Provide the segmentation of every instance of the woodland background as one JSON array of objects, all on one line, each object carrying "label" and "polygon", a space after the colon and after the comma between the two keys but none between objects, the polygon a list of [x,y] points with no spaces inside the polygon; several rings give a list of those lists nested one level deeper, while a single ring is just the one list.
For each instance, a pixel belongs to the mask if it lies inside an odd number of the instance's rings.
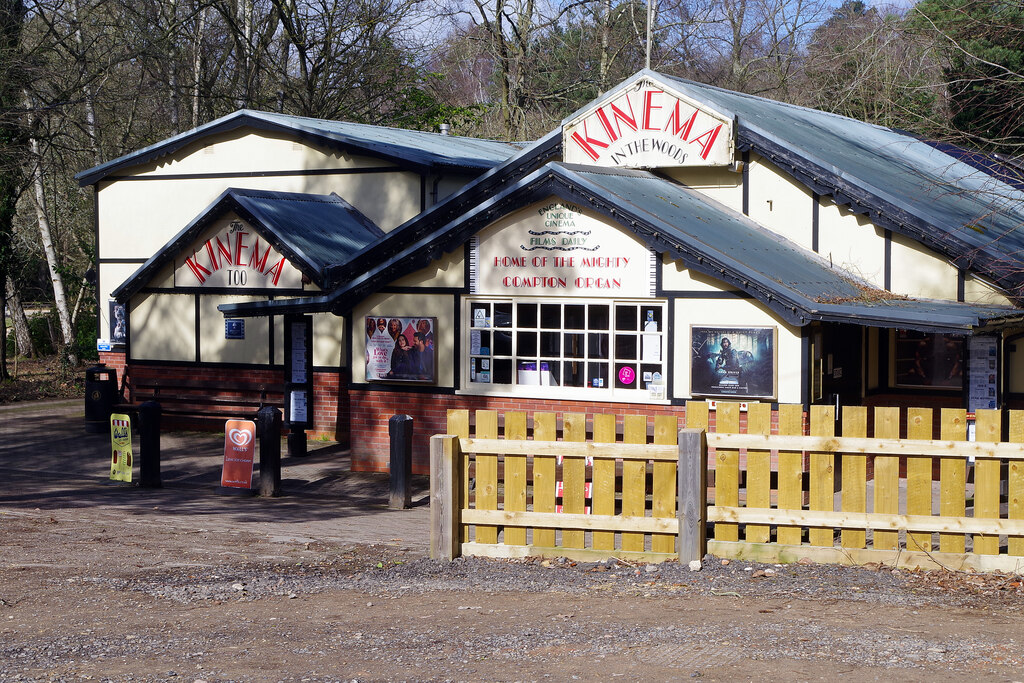
[{"label": "woodland background", "polygon": [[[0,380],[8,375],[8,357],[55,354],[67,368],[95,355],[95,294],[87,276],[94,260],[94,226],[91,190],[77,187],[73,174],[242,108],[427,130],[449,123],[453,134],[526,141],[550,131],[566,115],[645,65],[647,4],[633,0],[21,0],[0,0],[0,302],[8,306],[0,331]],[[1014,171],[1024,143],[1024,4],[1005,0],[924,0],[912,5],[886,7],[850,0],[662,0],[654,6],[650,64],[656,71],[828,111],[989,152]]]}]

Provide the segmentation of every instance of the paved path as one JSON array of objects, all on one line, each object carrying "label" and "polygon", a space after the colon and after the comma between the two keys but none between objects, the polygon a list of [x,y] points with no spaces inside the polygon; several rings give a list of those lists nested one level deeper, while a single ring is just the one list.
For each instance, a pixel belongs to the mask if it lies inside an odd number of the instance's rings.
[{"label": "paved path", "polygon": [[[413,508],[399,511],[388,510],[388,475],[350,472],[348,451],[332,443],[309,442],[309,456],[299,459],[282,455],[282,498],[223,496],[215,492],[220,480],[223,435],[193,432],[164,432],[161,443],[163,489],[144,489],[109,483],[110,436],[85,433],[82,401],[60,401],[0,406],[0,509],[7,511],[49,509],[70,511],[87,507],[117,515],[142,517],[136,520],[185,527],[230,528],[262,534],[274,540],[303,539],[350,543],[384,543],[426,554],[428,541],[428,478],[413,477]],[[138,454],[138,437],[135,433],[135,453]]]}]

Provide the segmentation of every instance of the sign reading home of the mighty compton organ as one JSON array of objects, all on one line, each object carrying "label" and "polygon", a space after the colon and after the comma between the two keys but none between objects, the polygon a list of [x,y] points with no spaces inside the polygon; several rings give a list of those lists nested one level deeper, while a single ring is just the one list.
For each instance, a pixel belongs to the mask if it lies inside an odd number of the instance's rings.
[{"label": "sign reading home of the mighty compton organ", "polygon": [[601,102],[566,124],[563,130],[563,148],[566,162],[604,166],[643,168],[729,165],[733,160],[732,126],[729,118],[691,100],[672,93],[652,81],[642,80],[635,86]]},{"label": "sign reading home of the mighty compton organ", "polygon": [[651,251],[630,233],[587,214],[577,205],[556,198],[516,213],[488,227],[478,235],[476,254],[477,271],[474,292],[482,294],[521,296],[628,296],[645,297],[651,294]]},{"label": "sign reading home of the mighty compton organ", "polygon": [[292,265],[258,233],[241,221],[235,220],[230,222],[222,221],[181,252],[175,259],[174,283],[176,287],[211,287],[237,289],[302,289],[302,273]]}]

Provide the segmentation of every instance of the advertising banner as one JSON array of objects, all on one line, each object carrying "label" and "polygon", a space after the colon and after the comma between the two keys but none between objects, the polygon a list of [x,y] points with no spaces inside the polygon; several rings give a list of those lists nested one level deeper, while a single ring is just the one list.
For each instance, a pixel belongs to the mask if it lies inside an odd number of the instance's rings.
[{"label": "advertising banner", "polygon": [[771,398],[775,396],[776,359],[775,352],[775,328],[761,327],[707,327],[691,326],[692,357],[691,378],[692,393],[696,395],[719,396],[738,396],[754,398]]},{"label": "advertising banner", "polygon": [[366,338],[366,381],[436,382],[436,351],[434,343],[434,335],[437,318],[412,318],[387,316],[365,318]]},{"label": "advertising banner", "polygon": [[114,481],[131,482],[133,467],[132,444],[129,415],[124,414],[111,414],[111,439],[112,451],[110,480]]},{"label": "advertising banner", "polygon": [[227,420],[225,427],[225,442],[221,486],[227,488],[251,489],[252,485],[255,451],[255,422],[247,420]]}]

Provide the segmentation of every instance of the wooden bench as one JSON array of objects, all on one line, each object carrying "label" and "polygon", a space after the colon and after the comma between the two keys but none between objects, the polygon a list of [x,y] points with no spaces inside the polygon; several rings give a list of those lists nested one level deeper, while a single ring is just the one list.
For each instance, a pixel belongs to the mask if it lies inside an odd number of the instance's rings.
[{"label": "wooden bench", "polygon": [[142,376],[132,378],[126,383],[128,404],[133,407],[143,402],[154,401],[160,403],[163,415],[173,424],[186,424],[190,426],[216,426],[231,418],[254,419],[258,410],[266,405],[284,409],[284,383],[251,382],[202,379],[184,379]]}]

